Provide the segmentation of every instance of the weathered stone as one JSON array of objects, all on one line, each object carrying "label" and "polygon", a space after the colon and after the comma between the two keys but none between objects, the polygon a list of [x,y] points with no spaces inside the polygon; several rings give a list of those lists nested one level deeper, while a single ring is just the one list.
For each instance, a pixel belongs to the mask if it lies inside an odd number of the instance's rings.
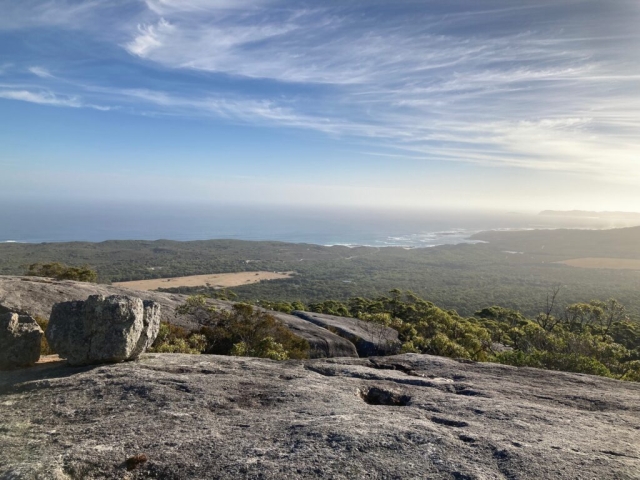
[{"label": "weathered stone", "polygon": [[[161,478],[166,479],[328,479],[345,480],[374,479],[525,479],[637,479],[640,471],[640,384],[584,375],[479,363],[461,363],[451,359],[424,355],[276,362],[262,359],[205,355],[145,354],[140,361],[81,368],[52,364],[0,373],[0,478],[53,479]],[[135,457],[148,459],[128,473],[128,460]]]},{"label": "weathered stone", "polygon": [[185,295],[148,291],[140,291],[108,285],[66,280],[56,280],[45,278],[22,276],[0,276],[0,314],[3,306],[8,310],[18,312],[27,312],[31,315],[48,319],[54,304],[62,302],[87,299],[91,295],[126,295],[156,302],[161,306],[161,321],[171,323],[189,329],[198,327],[197,323],[188,315],[175,315],[175,308],[182,304],[189,297]]},{"label": "weathered stone", "polygon": [[12,312],[0,314],[0,368],[5,369],[9,368],[30,366],[36,363],[40,356],[41,344],[43,333],[36,321],[32,317]]},{"label": "weathered stone", "polygon": [[[0,276],[0,303],[15,311],[23,311],[49,319],[53,304],[74,300],[83,300],[92,295],[128,295],[155,302],[161,306],[161,320],[188,329],[196,329],[200,327],[196,318],[190,315],[175,315],[175,309],[189,298],[185,295],[148,291],[137,291],[114,286],[64,280],[63,281],[34,277]],[[334,334],[327,329],[297,317],[276,312],[269,312],[281,321],[295,334],[307,340],[311,347],[311,358],[344,357],[356,357],[357,353],[354,346],[346,339]],[[209,303],[219,308],[231,309],[233,303],[210,299]]]},{"label": "weathered stone", "polygon": [[295,316],[277,312],[270,312],[293,333],[298,336],[307,340],[310,346],[310,358],[354,357],[358,357],[356,346],[348,340],[312,323]]},{"label": "weathered stone", "polygon": [[140,298],[114,295],[109,297],[94,295],[84,301],[62,302],[54,305],[51,314],[46,333],[46,337],[52,349],[72,365],[117,362],[135,359],[153,343],[159,331],[160,315],[160,306],[150,301],[143,302]]},{"label": "weathered stone", "polygon": [[358,355],[362,357],[366,357],[376,355],[388,355],[398,353],[400,349],[401,344],[398,337],[398,332],[395,330],[376,323],[363,321],[358,319],[315,313],[299,311],[293,311],[293,315],[319,326],[327,329],[336,334],[349,340],[355,345]]}]

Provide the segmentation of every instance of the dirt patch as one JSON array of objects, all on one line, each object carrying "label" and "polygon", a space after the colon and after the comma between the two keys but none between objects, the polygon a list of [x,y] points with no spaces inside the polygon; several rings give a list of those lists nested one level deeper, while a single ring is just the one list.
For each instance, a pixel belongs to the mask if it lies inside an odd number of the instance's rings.
[{"label": "dirt patch", "polygon": [[52,355],[41,356],[37,363],[38,364],[44,364],[63,361],[63,359],[61,358],[56,354]]},{"label": "dirt patch", "polygon": [[600,258],[591,257],[587,258],[580,258],[557,262],[558,263],[574,267],[582,268],[601,269],[639,270],[640,270],[640,259],[608,258]]},{"label": "dirt patch", "polygon": [[294,272],[275,272],[260,271],[256,272],[242,272],[214,274],[144,280],[114,283],[113,286],[123,287],[138,290],[156,290],[160,288],[191,287],[206,286],[214,288],[226,288],[257,283],[261,281],[284,279],[290,278]]}]

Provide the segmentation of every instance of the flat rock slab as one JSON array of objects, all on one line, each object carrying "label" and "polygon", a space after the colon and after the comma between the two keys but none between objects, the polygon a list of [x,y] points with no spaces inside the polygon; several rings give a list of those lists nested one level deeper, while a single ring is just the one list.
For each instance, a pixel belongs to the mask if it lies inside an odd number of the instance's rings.
[{"label": "flat rock slab", "polygon": [[640,476],[640,385],[590,376],[486,364],[465,363],[426,355],[279,362],[235,357],[146,354],[138,362],[77,368],[52,363],[0,374],[0,478],[76,479],[133,478],[195,479],[210,478],[289,479],[308,478],[361,479],[632,479]]},{"label": "flat rock slab", "polygon": [[158,303],[161,308],[161,321],[171,323],[187,328],[194,328],[198,325],[188,316],[175,316],[175,308],[184,303],[188,296],[168,293],[140,291],[107,285],[34,277],[0,276],[0,304],[9,309],[26,312],[31,315],[48,319],[54,304],[69,301],[85,300],[91,295],[100,295],[104,296],[117,295],[131,296]]}]

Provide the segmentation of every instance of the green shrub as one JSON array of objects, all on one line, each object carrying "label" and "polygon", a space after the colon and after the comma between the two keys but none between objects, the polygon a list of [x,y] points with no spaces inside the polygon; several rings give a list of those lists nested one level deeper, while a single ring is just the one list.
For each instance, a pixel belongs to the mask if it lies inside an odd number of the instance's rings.
[{"label": "green shrub", "polygon": [[[51,355],[55,354],[55,353],[48,343],[44,335],[42,338],[40,352],[41,356]],[[49,322],[48,319],[39,316],[35,316],[34,318],[38,325],[39,325],[43,332],[46,332],[47,327]]]},{"label": "green shrub", "polygon": [[208,345],[205,336],[195,332],[190,332],[183,328],[168,323],[162,322],[160,326],[159,332],[157,337],[149,351],[156,353],[176,353],[199,354],[205,351]]},{"label": "green shrub", "polygon": [[603,364],[595,358],[577,354],[557,353],[537,350],[529,353],[518,351],[503,352],[496,355],[495,359],[499,363],[522,367],[524,366],[569,372],[584,373],[609,377],[613,377],[611,371]]},{"label": "green shrub", "polygon": [[97,273],[87,265],[83,265],[78,267],[68,266],[62,263],[56,262],[52,262],[50,263],[36,263],[29,265],[26,275],[32,276],[53,278],[59,280],[71,280],[94,283],[97,281]]},{"label": "green shrub", "polygon": [[186,302],[177,308],[176,313],[194,315],[202,326],[197,332],[174,332],[175,339],[169,342],[164,341],[158,336],[156,351],[166,351],[170,348],[188,350],[196,350],[200,353],[243,356],[250,356],[280,360],[292,358],[308,358],[310,347],[307,341],[295,335],[273,316],[262,310],[247,304],[237,303],[230,310],[218,309],[208,304],[206,296],[201,295],[188,298]]}]

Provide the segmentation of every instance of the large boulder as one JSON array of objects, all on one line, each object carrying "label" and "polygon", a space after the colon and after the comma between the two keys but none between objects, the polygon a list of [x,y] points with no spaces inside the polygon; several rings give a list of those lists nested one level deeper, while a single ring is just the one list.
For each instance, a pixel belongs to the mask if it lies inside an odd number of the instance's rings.
[{"label": "large boulder", "polygon": [[294,334],[308,341],[310,346],[310,358],[354,357],[358,357],[357,351],[353,343],[348,340],[312,323],[295,316],[277,312],[269,312],[276,318]]},{"label": "large boulder", "polygon": [[37,322],[30,316],[11,312],[0,314],[0,368],[5,369],[17,367],[31,366],[39,360],[43,333]]},{"label": "large boulder", "polygon": [[153,301],[144,301],[139,298],[117,295],[106,297],[99,295],[92,295],[85,301],[76,301],[57,303],[53,307],[46,333],[46,337],[52,349],[72,365],[119,362],[133,360],[150,347],[158,334],[160,322],[160,306]]},{"label": "large boulder", "polygon": [[395,354],[399,352],[402,343],[399,340],[397,331],[386,326],[353,318],[299,311],[293,311],[293,315],[326,329],[338,335],[347,339],[355,345],[357,352],[360,357],[366,357],[376,355],[386,355]]}]

